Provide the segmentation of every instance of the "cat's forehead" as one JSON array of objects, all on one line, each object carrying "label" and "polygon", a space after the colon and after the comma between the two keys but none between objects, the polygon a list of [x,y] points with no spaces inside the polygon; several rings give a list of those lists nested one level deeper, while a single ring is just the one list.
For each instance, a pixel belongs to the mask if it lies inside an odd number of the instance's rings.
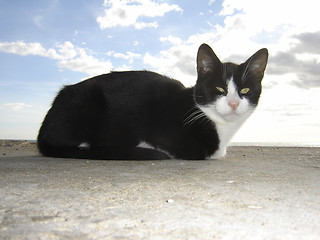
[{"label": "cat's forehead", "polygon": [[229,83],[230,79],[234,78],[236,74],[238,71],[238,65],[228,62],[221,64],[221,71],[222,81],[227,85]]}]

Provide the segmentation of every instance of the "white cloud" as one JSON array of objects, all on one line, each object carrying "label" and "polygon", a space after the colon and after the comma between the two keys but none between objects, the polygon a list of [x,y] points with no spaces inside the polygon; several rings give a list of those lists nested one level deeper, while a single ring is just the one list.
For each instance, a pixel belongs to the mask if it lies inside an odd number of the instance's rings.
[{"label": "white cloud", "polygon": [[196,49],[192,47],[185,45],[179,46],[174,46],[169,49],[165,51],[161,51],[159,55],[155,56],[150,55],[150,53],[146,53],[144,57],[144,64],[151,66],[153,70],[166,75],[177,79],[183,82],[187,86],[193,85],[196,79],[195,60]]},{"label": "white cloud", "polygon": [[[113,56],[114,58],[118,58],[126,60],[128,60],[129,64],[132,64],[134,60],[134,59],[138,59],[142,57],[142,55],[141,54],[137,54],[129,51],[124,54],[122,53],[117,53],[113,51],[111,51],[107,52],[108,57],[109,56]],[[127,68],[127,67],[128,66],[124,67]]]},{"label": "white cloud", "polygon": [[156,22],[152,22],[148,23],[144,22],[136,22],[134,25],[135,28],[139,30],[145,28],[149,27],[154,28],[158,28],[158,23]]},{"label": "white cloud", "polygon": [[170,34],[168,37],[160,37],[160,41],[163,42],[168,42],[174,45],[178,45],[182,43],[182,40],[180,38],[171,36]]},{"label": "white cloud", "polygon": [[64,60],[59,61],[58,66],[61,67],[74,71],[87,73],[88,75],[92,76],[101,74],[109,72],[112,68],[112,64],[108,61],[102,61],[92,56],[88,55],[84,49],[77,49],[77,53],[76,57]]},{"label": "white cloud", "polygon": [[[267,1],[261,0],[254,1],[250,0],[224,0],[223,4],[223,8],[220,14],[224,16],[233,15],[238,15],[241,20],[250,31],[252,34],[264,30],[269,32],[275,30],[280,26],[284,31],[289,29],[296,31],[312,31],[319,28],[317,22],[319,21],[315,21],[314,17],[318,15],[318,8],[317,10],[318,0],[312,0],[299,1],[285,0],[280,1],[276,0],[271,0]],[[237,10],[238,11],[242,12],[235,14]]]},{"label": "white cloud", "polygon": [[59,54],[59,59],[71,59],[77,56],[78,55],[77,51],[74,46],[71,42],[68,41],[62,44],[58,44],[57,46]]},{"label": "white cloud", "polygon": [[[0,42],[0,51],[25,56],[30,55],[34,55],[48,58],[57,60],[57,64],[60,68],[69,70],[79,72],[85,73],[91,76],[97,75],[109,72],[112,69],[129,69],[129,66],[114,67],[110,61],[108,60],[99,59],[89,54],[85,48],[74,46],[71,42],[67,41],[56,45],[55,48],[46,49],[39,43],[26,43],[22,41],[18,41],[14,42]],[[134,59],[139,59],[143,55],[135,53],[129,51],[125,53],[117,53],[113,51],[109,51],[106,55],[116,58],[127,60],[129,64],[133,63]],[[134,42],[134,44],[139,44],[139,42]]]},{"label": "white cloud", "polygon": [[131,53],[133,52],[127,52],[126,54],[120,53],[114,53],[114,51],[112,55],[116,58],[120,58],[128,60],[130,60],[134,58],[140,58],[141,56],[141,54]]},{"label": "white cloud", "polygon": [[133,26],[137,29],[142,29],[148,27],[158,28],[158,25],[156,21],[150,22],[139,21],[139,17],[148,17],[152,18],[157,17],[161,17],[165,14],[171,11],[175,11],[182,12],[182,9],[178,5],[174,4],[170,5],[166,3],[157,3],[150,0],[121,0],[123,1],[115,0],[104,0],[104,6],[106,7],[104,16],[100,16],[96,19],[101,29],[111,28],[117,26]]},{"label": "white cloud", "polygon": [[4,104],[1,104],[0,107],[2,109],[8,109],[8,110],[10,109],[16,112],[18,112],[22,111],[27,108],[32,108],[32,105],[24,103],[8,103]]},{"label": "white cloud", "polygon": [[24,56],[29,55],[36,55],[44,57],[48,57],[50,58],[57,59],[60,57],[54,49],[50,49],[46,50],[41,44],[36,42],[34,43],[26,43],[22,41],[17,41],[15,42],[0,42],[0,51]]},{"label": "white cloud", "polygon": [[99,59],[87,54],[86,49],[74,46],[71,42],[67,41],[62,44],[58,44],[55,49],[46,49],[39,43],[26,43],[22,41],[18,41],[14,42],[0,42],[0,51],[24,56],[29,55],[33,55],[45,57],[52,59],[58,60],[58,66],[72,71],[82,72],[87,74],[91,76],[108,72],[113,68],[111,62]]}]

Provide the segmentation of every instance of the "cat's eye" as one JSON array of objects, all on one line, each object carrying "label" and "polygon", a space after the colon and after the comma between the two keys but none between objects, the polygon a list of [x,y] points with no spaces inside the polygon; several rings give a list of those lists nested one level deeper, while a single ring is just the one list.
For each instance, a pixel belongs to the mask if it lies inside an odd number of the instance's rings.
[{"label": "cat's eye", "polygon": [[248,88],[243,88],[240,92],[241,94],[245,94],[249,92],[250,89]]},{"label": "cat's eye", "polygon": [[216,88],[219,92],[224,93],[226,91],[224,89],[220,87],[216,87]]}]

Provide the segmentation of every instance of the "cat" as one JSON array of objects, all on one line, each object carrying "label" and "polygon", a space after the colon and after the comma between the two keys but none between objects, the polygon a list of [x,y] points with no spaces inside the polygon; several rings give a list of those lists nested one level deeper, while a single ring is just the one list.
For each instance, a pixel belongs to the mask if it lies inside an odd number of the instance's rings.
[{"label": "cat", "polygon": [[43,122],[39,132],[37,142],[40,151],[44,156],[67,158],[118,160],[187,159],[217,159],[225,156],[227,146],[235,132],[252,113],[258,104],[262,89],[261,85],[268,59],[268,50],[264,48],[259,50],[245,62],[239,65],[230,62],[222,63],[210,47],[206,44],[202,44],[198,49],[197,60],[197,81],[194,87],[186,88],[181,82],[150,71],[137,71],[113,72],[94,77],[73,85],[65,86],[57,95]]}]

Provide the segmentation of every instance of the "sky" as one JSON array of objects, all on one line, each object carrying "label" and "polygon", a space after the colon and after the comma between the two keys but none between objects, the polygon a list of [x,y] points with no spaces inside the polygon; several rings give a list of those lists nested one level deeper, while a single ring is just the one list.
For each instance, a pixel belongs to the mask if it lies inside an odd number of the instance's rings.
[{"label": "sky", "polygon": [[266,47],[269,51],[269,61],[263,83],[263,89],[259,105],[256,110],[234,137],[233,142],[273,142],[320,143],[320,17],[317,0],[263,0],[201,0],[197,1],[173,0],[72,0],[65,1],[59,0],[14,0],[10,1],[0,0],[0,139],[22,139],[35,140],[42,121],[54,98],[63,85],[76,83],[90,77],[112,71],[139,70],[152,70],[179,80],[187,87],[195,85],[196,79],[196,56],[198,48],[202,43],[208,43],[222,61],[242,63],[258,50]]}]

